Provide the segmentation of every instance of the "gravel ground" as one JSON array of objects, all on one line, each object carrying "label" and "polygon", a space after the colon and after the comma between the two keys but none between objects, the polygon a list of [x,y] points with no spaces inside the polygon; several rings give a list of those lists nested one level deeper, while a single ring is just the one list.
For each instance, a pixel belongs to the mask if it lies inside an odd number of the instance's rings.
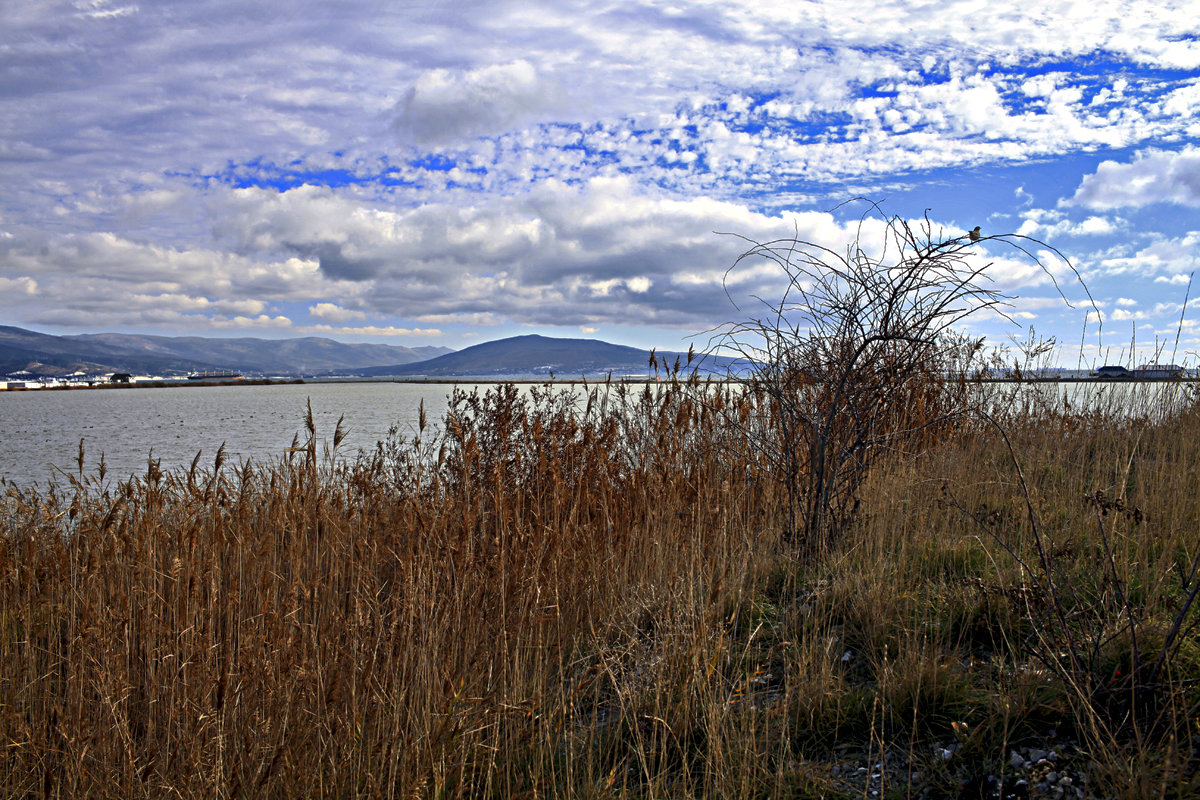
[{"label": "gravel ground", "polygon": [[950,797],[987,800],[1109,800],[1090,791],[1088,783],[1088,764],[1079,757],[1073,745],[1065,742],[1054,746],[1046,744],[1040,747],[1013,747],[995,771],[979,773],[976,765],[959,756],[958,743],[936,744],[930,753],[886,753],[883,758],[845,753],[830,768],[830,778],[849,795],[866,798],[909,797],[925,800]]}]

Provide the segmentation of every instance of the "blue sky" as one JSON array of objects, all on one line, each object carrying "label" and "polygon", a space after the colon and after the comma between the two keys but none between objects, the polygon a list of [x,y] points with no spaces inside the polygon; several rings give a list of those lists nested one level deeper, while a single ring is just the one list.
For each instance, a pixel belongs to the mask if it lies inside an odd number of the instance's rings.
[{"label": "blue sky", "polygon": [[1200,308],[1183,310],[1188,277],[1200,262],[1200,19],[1192,2],[1047,2],[1032,10],[988,2],[564,2],[290,3],[9,0],[0,7],[0,322],[53,333],[120,331],[173,335],[302,336],[454,347],[531,332],[677,349],[741,314],[729,299],[778,294],[778,275],[765,268],[742,269],[721,281],[743,246],[720,230],[763,241],[794,233],[840,250],[852,239],[858,212],[838,205],[859,195],[906,219],[928,215],[949,236],[980,224],[986,234],[1019,233],[1045,241],[1069,258],[1088,289],[1052,257],[1048,262],[1069,306],[1046,274],[1000,250],[979,251],[996,289],[1014,298],[1009,321],[979,317],[969,328],[998,344],[1035,330],[1060,339],[1060,363],[1092,362],[1124,360],[1132,339],[1144,350],[1174,339],[1183,312],[1178,359],[1200,360]]}]

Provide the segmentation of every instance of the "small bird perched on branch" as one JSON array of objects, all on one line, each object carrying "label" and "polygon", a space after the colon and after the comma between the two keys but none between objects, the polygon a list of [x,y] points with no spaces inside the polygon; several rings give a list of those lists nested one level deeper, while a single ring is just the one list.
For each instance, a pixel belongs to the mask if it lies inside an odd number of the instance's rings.
[{"label": "small bird perched on branch", "polygon": [[968,232],[968,236],[971,242],[979,241],[981,238],[981,226],[976,225],[974,229]]}]

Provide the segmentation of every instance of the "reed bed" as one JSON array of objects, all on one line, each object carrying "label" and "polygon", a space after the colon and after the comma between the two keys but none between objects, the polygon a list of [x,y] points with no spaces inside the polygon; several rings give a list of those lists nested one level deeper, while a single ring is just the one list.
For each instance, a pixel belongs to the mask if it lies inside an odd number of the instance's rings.
[{"label": "reed bed", "polygon": [[1198,581],[1200,412],[1190,398],[1130,404],[989,401],[981,414],[936,430],[906,418],[923,436],[876,458],[863,479],[856,509],[824,550],[798,549],[786,536],[790,498],[761,445],[773,425],[770,399],[731,385],[704,385],[672,376],[657,387],[513,388],[457,395],[436,421],[350,461],[337,458],[338,430],[325,451],[309,415],[306,438],[272,464],[200,464],[116,483],[83,471],[42,493],[9,486],[0,508],[0,790],[5,797],[862,797],[868,790],[833,768],[844,761],[904,761],[878,790],[887,797],[958,796],[995,778],[999,797],[1012,749],[1047,743],[1072,753],[1093,797],[1183,797],[1196,790],[1200,649],[1190,604]]}]

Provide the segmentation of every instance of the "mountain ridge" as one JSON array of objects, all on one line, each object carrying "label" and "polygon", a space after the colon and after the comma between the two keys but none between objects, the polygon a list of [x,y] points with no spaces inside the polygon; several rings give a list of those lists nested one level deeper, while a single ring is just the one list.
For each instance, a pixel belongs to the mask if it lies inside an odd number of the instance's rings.
[{"label": "mountain ridge", "polygon": [[[356,375],[367,377],[464,377],[490,378],[558,376],[650,374],[650,351],[592,339],[546,337],[535,333],[482,343],[424,361],[354,370]],[[734,363],[734,359],[701,355],[694,358],[691,368],[712,371],[723,371]],[[672,368],[677,358],[682,368],[687,365],[687,353],[663,351],[655,354],[662,373]]]},{"label": "mountain ridge", "polygon": [[[0,376],[23,371],[43,377],[59,377],[77,371],[88,373],[124,372],[174,375],[197,371],[234,370],[245,374],[323,376],[341,375],[368,378],[404,377],[497,379],[651,374],[651,351],[596,339],[548,337],[533,333],[480,343],[458,350],[432,346],[410,348],[394,345],[348,344],[320,337],[302,337],[286,339],[183,337],[114,333],[51,335],[9,326],[0,326]],[[725,372],[738,362],[733,358],[699,355],[689,366],[686,352],[656,351],[658,371],[665,373],[678,362],[681,367],[713,373]]]},{"label": "mountain ridge", "polygon": [[176,373],[220,369],[269,374],[327,374],[389,362],[402,363],[424,360],[451,352],[451,348],[434,346],[412,348],[394,345],[344,343],[321,337],[301,337],[277,340],[248,337],[232,338],[186,336],[182,337],[113,333],[59,335],[47,334],[11,326],[0,325],[0,375],[24,370],[38,375],[61,376],[75,371]]}]

